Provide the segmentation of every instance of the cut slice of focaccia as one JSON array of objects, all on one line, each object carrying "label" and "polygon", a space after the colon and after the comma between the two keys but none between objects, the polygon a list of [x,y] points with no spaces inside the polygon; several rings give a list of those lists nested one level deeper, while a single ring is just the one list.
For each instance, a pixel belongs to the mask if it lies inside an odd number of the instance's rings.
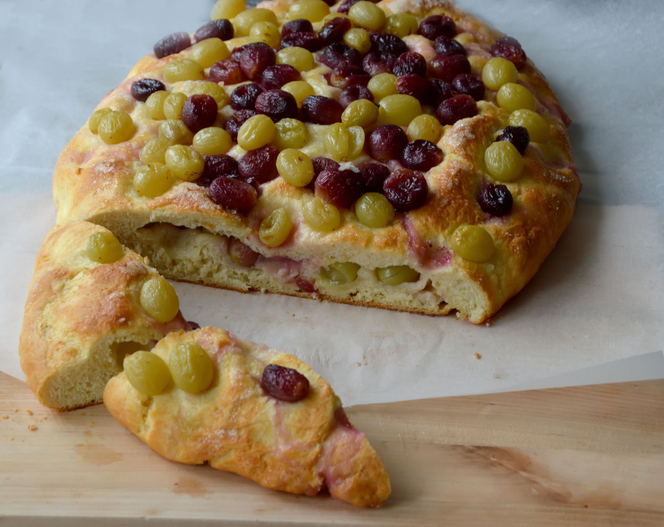
[{"label": "cut slice of focaccia", "polygon": [[85,222],[77,222],[52,230],[39,253],[25,309],[19,347],[21,364],[28,385],[43,404],[57,410],[69,410],[101,402],[106,381],[121,371],[123,355],[141,349],[147,349],[171,331],[191,328],[180,313],[177,296],[171,285],[146,263],[145,259],[122,246],[111,232],[100,226]]},{"label": "cut slice of focaccia", "polygon": [[566,128],[570,122],[547,83],[516,40],[499,33],[446,0],[387,0],[377,4],[344,0],[330,7],[323,1],[274,0],[243,12],[245,2],[222,0],[214,7],[212,20],[192,36],[180,32],[163,39],[106,98],[60,156],[53,180],[59,223],[83,219],[104,225],[128,246],[147,257],[167,277],[243,291],[257,290],[435,315],[454,312],[476,324],[486,320],[531,280],[571,220],[580,186]]},{"label": "cut slice of focaccia", "polygon": [[350,424],[337,397],[328,383],[298,358],[285,352],[272,350],[263,345],[239,340],[224,330],[208,327],[188,332],[181,331],[169,334],[149,352],[139,352],[126,358],[124,372],[109,380],[104,393],[104,403],[115,418],[156,452],[170,460],[187,464],[208,464],[214,468],[239,474],[271,489],[313,496],[326,487],[333,497],[358,506],[378,506],[390,495],[390,484],[380,459],[364,435]]}]

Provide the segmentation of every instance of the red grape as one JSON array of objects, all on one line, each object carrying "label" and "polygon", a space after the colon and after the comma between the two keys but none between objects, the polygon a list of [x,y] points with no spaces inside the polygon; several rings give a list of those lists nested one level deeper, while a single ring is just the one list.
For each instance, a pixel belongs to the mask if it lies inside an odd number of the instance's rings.
[{"label": "red grape", "polygon": [[182,107],[181,114],[182,122],[194,133],[204,128],[212,126],[216,120],[218,109],[217,103],[212,96],[204,94],[195,94],[186,99]]},{"label": "red grape", "polygon": [[158,59],[174,54],[179,53],[187,48],[191,46],[191,39],[188,33],[184,32],[177,32],[164,37],[155,44],[153,49],[155,54]]},{"label": "red grape", "polygon": [[442,102],[438,107],[436,111],[436,116],[442,125],[451,125],[462,119],[475,116],[478,112],[477,105],[473,98],[468,95],[458,95]]},{"label": "red grape", "polygon": [[421,76],[425,76],[427,72],[427,64],[425,58],[420,54],[416,52],[406,52],[399,56],[394,64],[393,71],[394,75],[401,76],[412,74],[416,74]]},{"label": "red grape", "polygon": [[497,137],[496,141],[508,141],[512,143],[522,155],[530,143],[530,137],[527,128],[523,127],[507,126],[509,127],[504,128],[500,135]]},{"label": "red grape", "polygon": [[451,83],[457,75],[471,72],[471,67],[469,61],[464,55],[452,54],[444,54],[442,55],[437,55],[429,64],[429,72],[431,76]]},{"label": "red grape", "polygon": [[425,172],[436,166],[442,162],[444,155],[441,149],[430,141],[418,139],[411,142],[406,146],[402,155],[402,162],[405,167],[414,170]]},{"label": "red grape", "polygon": [[269,364],[262,373],[261,384],[264,390],[271,396],[279,400],[290,402],[296,402],[306,398],[309,392],[309,382],[307,378],[296,370],[276,365],[277,364]]},{"label": "red grape", "polygon": [[230,59],[226,59],[213,64],[209,73],[208,80],[217,83],[223,82],[227,85],[237,84],[246,80],[246,79],[238,63]]},{"label": "red grape", "polygon": [[227,177],[219,177],[212,182],[209,189],[211,200],[227,209],[245,213],[250,211],[256,203],[257,199],[257,192],[255,188],[248,183],[241,180]]},{"label": "red grape", "polygon": [[462,73],[462,74],[456,76],[452,83],[453,88],[459,93],[469,95],[478,101],[483,99],[485,92],[485,86],[482,80],[476,76],[471,74]]},{"label": "red grape", "polygon": [[350,170],[325,170],[320,173],[316,179],[315,188],[315,194],[325,201],[334,205],[339,208],[351,208],[354,203],[366,190],[363,177],[359,174]]},{"label": "red grape", "polygon": [[417,33],[431,40],[434,40],[440,36],[454,37],[456,33],[456,26],[453,20],[447,16],[433,15],[423,20],[420,24]]},{"label": "red grape", "polygon": [[165,91],[166,89],[165,85],[161,82],[155,79],[148,78],[144,78],[133,82],[130,89],[131,94],[137,101],[145,102],[150,95],[158,91]]},{"label": "red grape", "polygon": [[402,153],[408,142],[406,134],[401,127],[388,124],[379,126],[370,133],[365,143],[365,147],[369,155],[373,158],[379,161],[384,162],[394,159],[400,159]]},{"label": "red grape", "polygon": [[255,179],[260,183],[266,183],[278,177],[276,162],[279,152],[276,148],[269,145],[258,149],[247,152],[239,161],[239,170],[241,177],[245,180]]},{"label": "red grape", "polygon": [[269,116],[272,120],[276,122],[284,118],[295,118],[298,114],[298,110],[296,101],[293,95],[285,91],[278,89],[272,89],[264,92],[259,95],[256,100],[255,109],[258,112]]},{"label": "red grape", "polygon": [[232,108],[236,110],[249,109],[254,109],[257,97],[264,91],[260,85],[253,83],[241,85],[234,89],[230,96],[230,104]]},{"label": "red grape", "polygon": [[251,80],[258,80],[265,69],[270,66],[275,65],[276,61],[276,57],[274,52],[267,44],[260,42],[245,45],[240,60],[240,66],[245,76]]},{"label": "red grape", "polygon": [[195,32],[194,37],[196,42],[211,38],[218,38],[225,41],[234,38],[234,29],[232,23],[226,19],[217,19],[209,22],[201,27]]},{"label": "red grape", "polygon": [[287,83],[300,80],[301,78],[299,71],[291,65],[285,64],[280,65],[275,65],[267,67],[262,73],[261,78],[261,82],[265,89],[273,89],[280,88]]},{"label": "red grape", "polygon": [[343,112],[343,108],[339,102],[335,99],[323,96],[316,95],[312,96],[308,96],[304,101],[302,105],[302,114],[305,121],[317,124],[323,124],[328,125],[341,121],[341,115]]},{"label": "red grape", "polygon": [[527,58],[526,54],[521,45],[516,39],[507,36],[497,40],[491,47],[491,52],[494,57],[502,57],[514,63],[517,69],[521,69],[525,65]]},{"label": "red grape", "polygon": [[350,104],[350,103],[360,99],[366,99],[372,102],[374,101],[374,97],[370,90],[364,86],[358,85],[351,85],[342,91],[339,97],[339,101],[344,109]]},{"label": "red grape", "polygon": [[407,169],[399,169],[394,172],[385,180],[383,188],[384,194],[397,211],[404,212],[418,208],[423,205],[426,200],[428,193],[428,186],[423,174]]},{"label": "red grape", "polygon": [[483,212],[496,216],[503,216],[510,213],[513,205],[513,199],[511,193],[506,185],[495,185],[489,184],[480,190],[477,196],[478,203]]}]

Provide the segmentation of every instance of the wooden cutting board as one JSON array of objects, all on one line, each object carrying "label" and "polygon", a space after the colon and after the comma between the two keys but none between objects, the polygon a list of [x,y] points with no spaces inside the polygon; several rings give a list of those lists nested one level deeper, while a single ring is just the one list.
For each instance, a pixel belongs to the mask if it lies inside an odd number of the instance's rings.
[{"label": "wooden cutting board", "polygon": [[163,460],[115,422],[102,405],[60,415],[41,406],[24,384],[0,373],[0,526],[133,526],[282,525],[509,526],[664,526],[664,380],[491,395],[424,400],[354,407],[347,411],[354,425],[366,432],[389,472],[394,493],[380,510],[362,510],[326,497],[306,498],[268,491],[245,479],[204,466],[189,467]]}]

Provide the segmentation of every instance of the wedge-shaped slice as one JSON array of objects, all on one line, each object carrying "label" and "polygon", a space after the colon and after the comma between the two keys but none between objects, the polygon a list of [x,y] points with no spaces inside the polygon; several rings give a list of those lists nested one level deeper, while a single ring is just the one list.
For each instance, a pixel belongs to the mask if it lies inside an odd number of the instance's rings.
[{"label": "wedge-shaped slice", "polygon": [[19,347],[21,363],[28,384],[42,403],[57,410],[69,410],[101,402],[106,381],[121,371],[123,355],[139,349],[147,349],[171,331],[190,328],[176,306],[170,305],[171,320],[159,322],[147,314],[140,303],[142,287],[151,280],[168,284],[139,255],[121,246],[115,237],[104,228],[85,222],[77,222],[51,231],[38,255],[24,315]]},{"label": "wedge-shaped slice", "polygon": [[[129,369],[109,381],[104,393],[104,402],[114,417],[155,451],[170,460],[188,464],[207,464],[217,469],[233,472],[253,480],[267,488],[298,494],[315,495],[326,486],[333,497],[358,506],[379,506],[390,494],[390,483],[380,459],[364,435],[349,424],[339,399],[326,381],[295,356],[256,344],[239,340],[224,330],[208,327],[194,331],[172,333],[160,341],[149,354],[158,356],[168,365],[173,378],[178,379],[179,367],[174,359],[185,348],[203,349],[212,360],[207,362],[213,371],[211,385],[196,394],[185,392],[172,379],[160,395],[148,396],[136,389],[128,379]],[[291,402],[273,391],[263,374],[267,367],[306,377],[309,390],[298,390],[299,401]]]}]

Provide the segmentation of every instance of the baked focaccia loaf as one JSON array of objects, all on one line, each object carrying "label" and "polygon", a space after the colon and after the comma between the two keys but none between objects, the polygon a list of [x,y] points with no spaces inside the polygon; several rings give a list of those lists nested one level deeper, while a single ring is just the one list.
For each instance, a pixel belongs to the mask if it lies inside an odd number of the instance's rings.
[{"label": "baked focaccia loaf", "polygon": [[[224,330],[208,327],[193,331],[172,333],[160,341],[152,350],[126,359],[124,372],[109,381],[104,392],[104,403],[116,419],[155,451],[167,459],[187,464],[207,464],[216,469],[234,472],[271,489],[313,496],[326,487],[333,497],[358,506],[378,506],[390,495],[390,483],[380,460],[364,435],[350,425],[339,400],[328,383],[295,356],[236,338]],[[160,367],[131,367],[130,358],[145,360],[145,364],[157,362]],[[159,394],[146,396],[145,391]],[[164,361],[155,360],[154,354]]]},{"label": "baked focaccia loaf", "polygon": [[[378,4],[345,0],[330,7],[318,0],[306,3],[276,0],[240,13],[244,2],[219,2],[213,11],[214,21],[190,36],[185,33],[174,34],[155,45],[155,53],[142,58],[122,84],[103,99],[96,112],[62,153],[56,168],[53,187],[60,224],[84,219],[107,227],[125,244],[148,258],[166,277],[243,291],[257,290],[435,315],[455,312],[475,324],[486,320],[531,279],[570,222],[580,187],[566,128],[569,121],[544,78],[514,39],[504,36],[445,0],[386,0]],[[350,16],[322,19],[328,12]]]},{"label": "baked focaccia loaf", "polygon": [[122,360],[125,354],[148,348],[171,331],[190,328],[175,305],[167,316],[168,320],[157,321],[146,313],[140,302],[144,284],[167,282],[137,254],[122,247],[112,234],[102,227],[85,222],[76,222],[52,230],[38,255],[26,305],[19,345],[20,360],[28,385],[43,404],[57,410],[69,410],[101,402],[106,381],[122,370]]}]

